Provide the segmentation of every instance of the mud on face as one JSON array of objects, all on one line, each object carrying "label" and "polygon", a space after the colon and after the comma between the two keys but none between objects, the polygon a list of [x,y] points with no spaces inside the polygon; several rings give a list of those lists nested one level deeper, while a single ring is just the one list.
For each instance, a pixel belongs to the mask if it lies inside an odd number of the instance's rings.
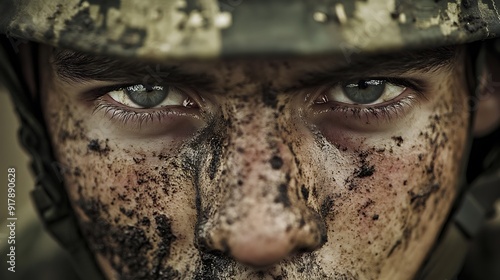
[{"label": "mud on face", "polygon": [[98,127],[100,115],[89,115],[90,109],[80,105],[68,88],[55,82],[47,86],[46,117],[58,159],[70,168],[65,176],[68,192],[84,233],[103,270],[112,279],[170,279],[174,278],[217,279],[245,278],[266,279],[301,279],[305,274],[314,279],[375,279],[398,275],[412,275],[418,268],[446,216],[454,196],[459,164],[463,150],[467,124],[467,112],[462,110],[465,100],[459,68],[439,76],[443,83],[435,83],[430,96],[395,125],[379,133],[356,133],[335,124],[341,122],[330,116],[320,122],[301,106],[303,100],[276,91],[277,84],[284,83],[287,71],[297,65],[286,63],[263,63],[260,71],[237,63],[219,64],[213,75],[225,83],[224,92],[213,98],[218,110],[205,119],[205,125],[184,140],[148,137],[129,137]]}]

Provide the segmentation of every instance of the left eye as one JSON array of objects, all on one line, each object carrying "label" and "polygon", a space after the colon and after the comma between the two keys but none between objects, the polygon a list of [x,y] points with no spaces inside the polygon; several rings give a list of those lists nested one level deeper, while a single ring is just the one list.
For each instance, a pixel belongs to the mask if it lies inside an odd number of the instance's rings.
[{"label": "left eye", "polygon": [[115,101],[123,105],[134,108],[146,109],[167,106],[186,106],[190,104],[190,100],[189,97],[173,87],[167,86],[161,86],[157,85],[153,86],[138,84],[108,92],[108,95]]},{"label": "left eye", "polygon": [[318,104],[325,103],[329,101],[333,101],[342,103],[358,105],[374,105],[394,99],[406,90],[406,87],[396,85],[381,79],[367,79],[365,80],[359,80],[340,83],[321,95],[315,102]]}]

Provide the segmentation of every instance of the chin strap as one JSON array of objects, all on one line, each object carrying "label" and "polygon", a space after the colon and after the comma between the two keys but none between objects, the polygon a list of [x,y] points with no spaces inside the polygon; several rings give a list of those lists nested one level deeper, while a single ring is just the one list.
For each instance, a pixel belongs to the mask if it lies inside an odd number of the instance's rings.
[{"label": "chin strap", "polygon": [[[442,231],[432,251],[418,275],[415,279],[422,280],[440,280],[447,279],[451,280],[456,279],[462,267],[470,246],[474,238],[483,227],[488,218],[492,217],[495,211],[494,206],[495,202],[500,198],[500,140],[490,151],[483,164],[483,172],[468,186],[464,182],[462,190],[465,191],[462,195],[453,209],[452,214]],[[473,65],[476,67],[467,67],[469,70],[469,87],[474,93],[478,84],[476,73],[481,73],[485,66],[485,54],[487,47],[483,45],[478,53],[476,53]],[[470,131],[469,143],[472,139],[472,131]],[[493,44],[499,44],[500,40],[496,40]],[[465,175],[461,181],[466,182]],[[500,50],[496,53],[500,56]],[[473,123],[473,115],[470,122]]]},{"label": "chin strap", "polygon": [[81,279],[104,279],[80,231],[63,186],[63,181],[53,156],[49,140],[40,110],[34,106],[28,90],[22,86],[18,75],[11,65],[16,65],[9,61],[6,51],[8,51],[8,39],[0,35],[0,77],[9,91],[16,110],[20,118],[21,126],[19,133],[20,142],[32,157],[31,167],[36,177],[35,187],[31,194],[33,201],[44,226],[47,230],[71,256],[76,271]]}]

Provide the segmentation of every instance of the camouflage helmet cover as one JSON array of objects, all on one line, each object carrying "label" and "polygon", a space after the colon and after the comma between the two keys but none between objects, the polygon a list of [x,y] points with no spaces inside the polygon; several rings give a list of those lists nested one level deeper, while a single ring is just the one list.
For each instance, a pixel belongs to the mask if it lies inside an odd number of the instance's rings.
[{"label": "camouflage helmet cover", "polygon": [[348,54],[352,53],[389,51],[397,49],[409,49],[457,44],[496,37],[500,34],[500,0],[313,0],[279,0],[273,1],[251,0],[174,0],[170,1],[152,0],[108,0],[104,1],[60,0],[43,1],[27,0],[3,0],[0,4],[0,32],[12,37],[16,37],[61,47],[96,53],[126,57],[139,57],[149,59],[182,58],[187,57],[206,58],[239,55],[270,54],[300,55],[323,54]]}]

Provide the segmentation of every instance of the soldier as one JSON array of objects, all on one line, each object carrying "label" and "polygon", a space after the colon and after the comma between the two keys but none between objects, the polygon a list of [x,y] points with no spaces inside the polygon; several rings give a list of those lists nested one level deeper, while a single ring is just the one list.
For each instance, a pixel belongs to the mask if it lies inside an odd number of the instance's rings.
[{"label": "soldier", "polygon": [[[498,76],[499,43],[493,40],[500,32],[499,1],[374,1],[167,1],[19,1],[8,1],[0,3],[0,29],[3,47],[2,74],[23,123],[20,139],[33,158],[37,184],[32,196],[46,227],[72,256],[82,279],[304,279],[453,279],[460,271],[467,247],[493,209],[493,202],[498,196],[499,148],[498,133],[500,96],[494,82]],[[480,149],[482,156],[468,158],[476,135],[494,135]]]}]

